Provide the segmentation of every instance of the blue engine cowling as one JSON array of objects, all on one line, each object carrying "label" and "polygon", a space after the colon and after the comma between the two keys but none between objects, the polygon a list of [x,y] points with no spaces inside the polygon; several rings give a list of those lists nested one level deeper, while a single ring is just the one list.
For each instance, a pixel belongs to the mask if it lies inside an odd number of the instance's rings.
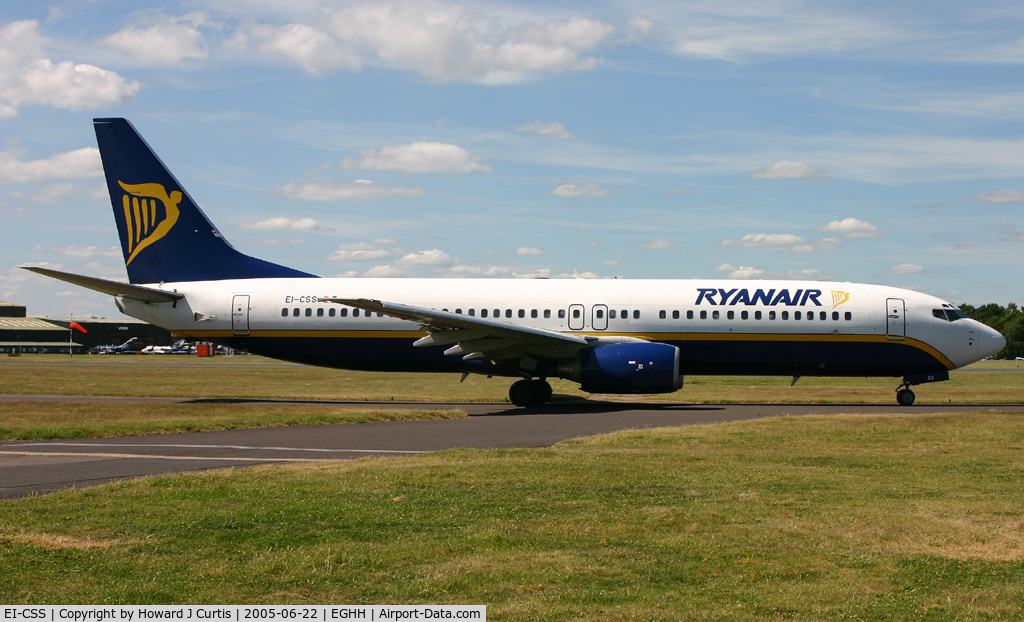
[{"label": "blue engine cowling", "polygon": [[679,348],[670,345],[657,343],[626,343],[600,346],[583,352],[578,360],[578,376],[572,379],[581,383],[581,389],[586,392],[619,394],[638,393],[665,393],[677,391],[682,387],[682,378],[679,374]]}]

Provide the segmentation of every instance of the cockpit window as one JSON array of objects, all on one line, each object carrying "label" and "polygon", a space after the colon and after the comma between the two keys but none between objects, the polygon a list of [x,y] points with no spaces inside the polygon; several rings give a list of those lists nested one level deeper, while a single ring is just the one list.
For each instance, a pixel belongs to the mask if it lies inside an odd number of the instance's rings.
[{"label": "cockpit window", "polygon": [[967,314],[961,310],[953,310],[947,309],[945,312],[947,317],[949,321],[956,321],[959,319],[968,318]]},{"label": "cockpit window", "polygon": [[933,316],[939,319],[949,321],[943,309],[933,309]]}]

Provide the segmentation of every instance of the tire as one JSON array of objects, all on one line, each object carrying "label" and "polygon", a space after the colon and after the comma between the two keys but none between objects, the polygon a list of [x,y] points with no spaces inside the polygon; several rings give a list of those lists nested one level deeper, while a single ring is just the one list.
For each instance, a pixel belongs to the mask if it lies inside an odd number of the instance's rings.
[{"label": "tire", "polygon": [[898,403],[903,406],[909,406],[913,404],[916,397],[914,393],[909,389],[903,389],[898,391],[896,395]]},{"label": "tire", "polygon": [[553,391],[549,383],[543,380],[535,380],[531,382],[531,384],[534,391],[535,399],[533,404],[540,405],[548,402],[552,395]]},{"label": "tire", "polygon": [[509,398],[510,402],[517,406],[523,407],[528,406],[534,403],[534,398],[535,392],[530,381],[520,380],[512,384],[509,390]]}]

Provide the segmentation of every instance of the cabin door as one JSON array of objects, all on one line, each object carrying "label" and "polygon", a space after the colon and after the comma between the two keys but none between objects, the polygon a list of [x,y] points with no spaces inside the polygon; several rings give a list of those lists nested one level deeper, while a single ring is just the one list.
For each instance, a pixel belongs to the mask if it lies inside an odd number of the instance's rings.
[{"label": "cabin door", "polygon": [[247,295],[236,295],[233,297],[232,312],[232,330],[235,335],[249,335],[249,301],[250,297]]},{"label": "cabin door", "polygon": [[905,299],[890,298],[886,300],[887,332],[888,339],[904,339],[906,335],[905,304]]}]

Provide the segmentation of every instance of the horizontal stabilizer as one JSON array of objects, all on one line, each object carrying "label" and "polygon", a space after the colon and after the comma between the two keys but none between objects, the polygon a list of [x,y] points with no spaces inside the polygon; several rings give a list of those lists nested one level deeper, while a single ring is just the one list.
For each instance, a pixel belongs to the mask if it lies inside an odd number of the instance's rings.
[{"label": "horizontal stabilizer", "polygon": [[145,302],[156,303],[171,302],[184,298],[183,294],[123,283],[116,281],[74,274],[38,267],[23,267],[23,269],[113,296],[120,296]]}]

